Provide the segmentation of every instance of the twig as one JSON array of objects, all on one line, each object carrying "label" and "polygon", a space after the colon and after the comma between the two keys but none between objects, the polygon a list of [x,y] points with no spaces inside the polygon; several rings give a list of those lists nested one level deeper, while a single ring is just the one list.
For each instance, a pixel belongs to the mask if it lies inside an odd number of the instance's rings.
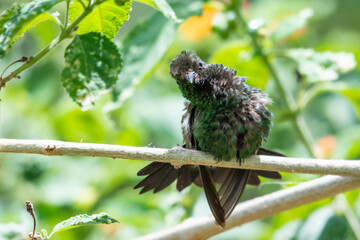
[{"label": "twig", "polygon": [[33,231],[32,235],[31,233],[28,235],[32,238],[30,239],[36,239],[35,233],[36,227],[36,218],[33,205],[30,201],[26,201],[26,207],[27,213],[28,211],[33,218]]},{"label": "twig", "polygon": [[360,176],[360,160],[330,160],[280,157],[268,156],[252,156],[244,160],[241,165],[234,159],[233,161],[223,161],[217,162],[211,154],[199,151],[185,149],[181,147],[175,147],[171,149],[126,146],[105,144],[79,143],[48,140],[28,140],[6,139],[0,139],[0,152],[15,153],[24,153],[39,154],[51,156],[60,156],[64,155],[69,156],[109,157],[114,158],[167,162],[177,166],[188,164],[194,164],[232,168],[256,169],[273,171],[306,173],[317,174],[327,174],[349,176]]},{"label": "twig", "polygon": [[11,63],[4,69],[0,77],[0,80],[2,80],[2,78],[5,72],[13,65],[20,62],[24,62],[28,61],[28,58],[23,56],[22,58]]},{"label": "twig", "polygon": [[32,58],[27,61],[8,75],[7,77],[1,79],[0,84],[0,91],[2,86],[3,87],[4,87],[6,83],[14,78],[16,78],[20,73],[34,65],[36,63],[52,50],[60,43],[65,39],[70,37],[73,31],[77,26],[85,17],[91,13],[93,9],[97,6],[97,3],[86,8],[69,26],[65,27],[58,37],[57,37],[49,44],[38,53]]},{"label": "twig", "polygon": [[178,225],[172,228],[147,235],[136,239],[137,240],[177,240],[194,239],[198,240],[205,239],[245,223],[256,220],[265,218],[286,210],[336,195],[337,194],[355,189],[360,187],[360,178],[333,176],[325,176],[314,180],[302,183],[295,186],[244,202],[238,205],[226,223],[226,227],[222,228],[215,224],[213,216],[189,219]]}]

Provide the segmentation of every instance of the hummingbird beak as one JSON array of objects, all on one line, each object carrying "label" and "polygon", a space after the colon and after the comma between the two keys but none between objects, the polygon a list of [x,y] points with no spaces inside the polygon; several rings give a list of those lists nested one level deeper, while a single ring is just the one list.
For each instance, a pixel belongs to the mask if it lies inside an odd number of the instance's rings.
[{"label": "hummingbird beak", "polygon": [[193,70],[191,73],[190,71],[187,75],[187,78],[190,83],[193,84],[194,82],[196,83],[198,82],[197,75]]}]

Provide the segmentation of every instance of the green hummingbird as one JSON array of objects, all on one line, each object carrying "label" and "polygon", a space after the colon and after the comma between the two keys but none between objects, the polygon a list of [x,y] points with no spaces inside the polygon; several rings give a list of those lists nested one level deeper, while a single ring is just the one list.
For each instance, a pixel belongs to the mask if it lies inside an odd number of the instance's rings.
[{"label": "green hummingbird", "polygon": [[[210,152],[219,161],[229,161],[235,157],[241,165],[241,160],[255,154],[280,156],[284,155],[260,147],[263,140],[267,138],[272,124],[271,120],[273,115],[266,106],[271,102],[267,95],[256,88],[245,84],[246,77],[236,76],[236,71],[220,64],[207,64],[198,57],[194,51],[183,51],[170,63],[170,73],[177,83],[182,94],[189,102],[185,104],[186,111],[182,118],[182,130],[185,148]],[[204,188],[205,194],[211,210],[218,224],[224,227],[225,221],[230,215],[240,198],[247,184],[260,185],[259,175],[267,178],[280,179],[281,175],[277,172],[256,170],[236,169],[191,165],[184,165],[178,168],[168,163],[152,162],[138,172],[139,176],[147,176],[133,188],[142,188],[141,194],[153,189],[155,194],[177,180],[177,189],[180,191],[192,183]]]}]

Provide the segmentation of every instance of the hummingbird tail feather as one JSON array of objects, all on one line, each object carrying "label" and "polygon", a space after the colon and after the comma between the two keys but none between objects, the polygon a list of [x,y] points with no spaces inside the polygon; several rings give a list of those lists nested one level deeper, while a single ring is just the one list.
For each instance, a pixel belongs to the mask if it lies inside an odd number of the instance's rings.
[{"label": "hummingbird tail feather", "polygon": [[252,170],[238,169],[232,169],[229,173],[226,179],[221,185],[219,191],[220,199],[221,206],[223,207],[225,215],[224,214],[225,220],[231,214],[239,200],[246,186],[251,175]]},{"label": "hummingbird tail feather", "polygon": [[211,173],[208,167],[199,165],[199,170],[203,186],[208,203],[217,223],[224,228],[225,224],[225,216],[224,211],[221,205],[218,193],[215,186]]}]

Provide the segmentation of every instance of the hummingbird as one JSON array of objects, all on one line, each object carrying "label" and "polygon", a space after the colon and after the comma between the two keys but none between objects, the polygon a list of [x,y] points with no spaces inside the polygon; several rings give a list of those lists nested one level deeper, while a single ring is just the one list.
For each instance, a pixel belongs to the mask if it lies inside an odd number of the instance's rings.
[{"label": "hummingbird", "polygon": [[[217,161],[229,161],[236,158],[240,165],[242,160],[252,155],[264,155],[283,156],[285,155],[262,148],[261,143],[266,140],[269,134],[273,115],[266,106],[272,102],[269,97],[257,88],[245,84],[246,77],[237,76],[237,71],[221,64],[207,64],[198,57],[194,51],[183,51],[170,63],[170,74],[175,80],[182,94],[187,100],[185,104],[185,112],[182,118],[181,125],[185,148],[211,152]],[[259,176],[280,180],[281,176],[278,172],[272,171],[253,170],[245,169],[234,169],[219,167],[211,167],[199,165],[184,165],[180,167],[175,167],[169,163],[152,162],[138,172],[138,176],[147,176],[133,188],[141,188],[140,195],[152,189],[155,194],[177,180],[177,190],[181,191],[192,183],[203,188],[211,211],[216,221],[220,226],[225,227],[225,221],[231,214],[239,200],[247,184],[254,185],[260,185]]]}]

